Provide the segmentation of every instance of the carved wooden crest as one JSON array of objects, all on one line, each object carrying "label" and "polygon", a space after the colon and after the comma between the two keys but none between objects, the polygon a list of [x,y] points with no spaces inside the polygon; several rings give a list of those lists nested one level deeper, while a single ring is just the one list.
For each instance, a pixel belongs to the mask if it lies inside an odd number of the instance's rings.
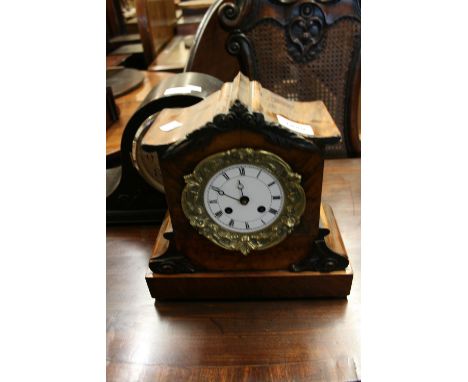
[{"label": "carved wooden crest", "polygon": [[286,29],[289,43],[287,47],[288,52],[295,61],[300,62],[307,62],[313,59],[320,51],[322,46],[325,22],[323,13],[319,7],[311,3],[305,3],[299,6],[299,15],[291,19]]}]

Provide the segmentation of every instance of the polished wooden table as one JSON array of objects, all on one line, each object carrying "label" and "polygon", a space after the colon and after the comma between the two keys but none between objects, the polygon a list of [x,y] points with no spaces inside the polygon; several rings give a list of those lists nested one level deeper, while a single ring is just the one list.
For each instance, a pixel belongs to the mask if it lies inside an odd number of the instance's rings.
[{"label": "polished wooden table", "polygon": [[145,280],[151,250],[158,228],[154,226],[115,227],[107,229],[107,381],[234,381],[353,381],[360,378],[360,159],[344,159],[326,161],[323,190],[323,200],[331,205],[335,213],[354,272],[353,285],[348,299],[330,300],[257,301],[241,302],[199,302],[155,303],[149,294]]},{"label": "polished wooden table", "polygon": [[174,36],[148,67],[147,71],[153,71],[158,72],[165,71],[177,73],[183,71],[185,67],[189,57],[190,49],[185,46],[185,39],[190,38],[187,36],[177,35],[179,36]]}]

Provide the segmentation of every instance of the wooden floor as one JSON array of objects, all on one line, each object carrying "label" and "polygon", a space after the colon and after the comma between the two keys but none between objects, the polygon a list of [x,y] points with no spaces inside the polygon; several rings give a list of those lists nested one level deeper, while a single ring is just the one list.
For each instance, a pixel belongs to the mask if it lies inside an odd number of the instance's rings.
[{"label": "wooden floor", "polygon": [[154,303],[149,294],[144,278],[157,227],[147,226],[108,228],[107,233],[107,381],[141,381],[353,381],[359,379],[360,359],[360,159],[346,159],[326,161],[323,191],[323,198],[334,210],[355,275],[349,300],[317,300],[183,303]]}]

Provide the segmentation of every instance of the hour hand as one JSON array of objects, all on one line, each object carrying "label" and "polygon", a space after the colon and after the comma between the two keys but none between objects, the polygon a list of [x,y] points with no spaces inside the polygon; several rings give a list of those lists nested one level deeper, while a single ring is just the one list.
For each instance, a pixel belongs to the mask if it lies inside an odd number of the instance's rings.
[{"label": "hour hand", "polygon": [[241,180],[238,180],[238,184],[237,187],[241,192],[241,196],[244,196],[243,192],[244,186],[240,181]]}]

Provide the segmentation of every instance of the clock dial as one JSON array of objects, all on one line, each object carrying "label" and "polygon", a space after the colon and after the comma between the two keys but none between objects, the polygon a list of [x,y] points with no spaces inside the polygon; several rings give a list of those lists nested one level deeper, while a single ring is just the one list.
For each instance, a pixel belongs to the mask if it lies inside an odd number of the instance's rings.
[{"label": "clock dial", "polygon": [[281,183],[276,177],[263,167],[246,163],[242,163],[223,168],[215,173],[207,183],[204,190],[204,205],[210,217],[218,224],[227,230],[235,232],[255,232],[267,228],[280,216],[284,205],[284,192]]},{"label": "clock dial", "polygon": [[288,236],[300,222],[300,218],[304,212],[306,201],[304,190],[300,184],[301,176],[293,172],[290,166],[282,158],[268,151],[245,148],[236,148],[211,155],[199,162],[191,174],[184,175],[186,186],[183,191],[181,202],[184,213],[191,225],[212,242],[226,249],[238,251],[245,255],[254,250],[263,250],[278,244]]}]

